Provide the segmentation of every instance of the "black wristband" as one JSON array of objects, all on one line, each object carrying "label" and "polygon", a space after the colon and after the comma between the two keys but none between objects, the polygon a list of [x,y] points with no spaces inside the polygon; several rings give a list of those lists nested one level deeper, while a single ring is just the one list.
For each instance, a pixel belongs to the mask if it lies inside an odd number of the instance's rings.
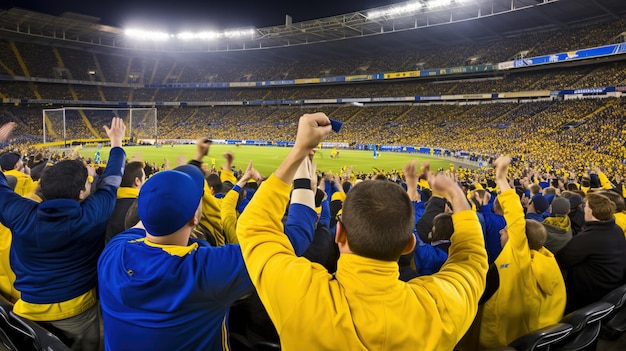
[{"label": "black wristband", "polygon": [[198,161],[191,159],[193,160],[191,160],[187,163],[195,166],[202,170],[202,162]]},{"label": "black wristband", "polygon": [[296,189],[306,189],[311,190],[311,180],[307,178],[297,178],[299,179],[294,179],[293,184],[294,191]]}]

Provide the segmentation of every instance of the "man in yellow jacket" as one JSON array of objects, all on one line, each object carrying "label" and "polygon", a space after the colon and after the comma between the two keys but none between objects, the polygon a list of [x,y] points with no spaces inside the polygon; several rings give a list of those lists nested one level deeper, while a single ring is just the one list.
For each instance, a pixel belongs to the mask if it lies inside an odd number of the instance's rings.
[{"label": "man in yellow jacket", "polygon": [[331,129],[330,119],[321,112],[300,117],[295,145],[281,165],[261,186],[239,219],[237,233],[250,277],[279,334],[283,350],[452,350],[475,318],[478,300],[484,290],[487,260],[482,232],[476,214],[472,212],[462,190],[444,174],[430,175],[432,189],[447,196],[454,208],[453,221],[456,232],[452,235],[449,259],[438,273],[404,282],[400,281],[397,261],[401,254],[411,252],[416,244],[412,231],[414,220],[412,203],[403,188],[390,181],[366,181],[355,186],[347,196],[335,238],[341,252],[336,274],[332,275],[321,265],[296,256],[289,240],[283,232],[282,218],[287,205],[294,175],[303,160]]},{"label": "man in yellow jacket", "polygon": [[484,306],[480,331],[480,343],[482,348],[493,348],[505,346],[517,338],[530,332],[558,322],[562,318],[566,302],[565,284],[559,267],[553,254],[543,246],[546,239],[546,231],[541,223],[533,220],[525,220],[524,213],[519,197],[507,182],[507,172],[510,161],[509,157],[500,157],[495,162],[496,182],[502,193],[497,197],[504,212],[507,227],[501,231],[502,251],[494,262],[499,276],[499,288]]},{"label": "man in yellow jacket", "polygon": [[13,152],[7,152],[0,155],[0,166],[4,172],[4,174],[13,176],[18,180],[14,190],[20,195],[27,196],[31,194],[36,188],[37,184],[30,176],[30,170],[26,165],[22,159],[22,157],[19,153]]}]

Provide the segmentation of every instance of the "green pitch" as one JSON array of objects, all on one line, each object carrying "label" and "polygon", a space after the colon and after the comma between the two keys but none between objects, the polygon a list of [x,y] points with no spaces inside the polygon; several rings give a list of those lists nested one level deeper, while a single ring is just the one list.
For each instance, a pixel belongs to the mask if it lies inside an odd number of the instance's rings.
[{"label": "green pitch", "polygon": [[[430,162],[431,169],[436,170],[441,168],[445,170],[449,169],[451,163],[455,163],[455,168],[468,166],[449,160],[422,154],[414,154],[387,152],[379,153],[375,161],[371,151],[341,150],[338,158],[330,159],[330,149],[317,150],[314,160],[319,171],[339,173],[343,166],[351,166],[354,172],[361,172],[368,173],[372,172],[374,167],[380,170],[389,171],[393,169],[400,170],[406,163],[418,159],[418,165],[424,162]],[[223,154],[230,150],[235,156],[233,165],[244,170],[249,160],[253,160],[253,167],[263,174],[268,175],[274,171],[286,156],[290,149],[285,147],[272,147],[256,146],[212,145],[204,162],[210,166],[213,157],[218,168],[224,163]],[[173,147],[166,145],[160,148],[152,146],[140,146],[124,147],[129,159],[134,156],[145,162],[153,162],[160,166],[164,163],[164,159],[168,159],[172,168],[178,165],[180,160],[185,163],[195,155],[196,145],[177,145]],[[97,148],[84,148],[78,152],[85,157],[93,158]],[[109,148],[104,147],[101,151],[102,159],[108,159]]]}]

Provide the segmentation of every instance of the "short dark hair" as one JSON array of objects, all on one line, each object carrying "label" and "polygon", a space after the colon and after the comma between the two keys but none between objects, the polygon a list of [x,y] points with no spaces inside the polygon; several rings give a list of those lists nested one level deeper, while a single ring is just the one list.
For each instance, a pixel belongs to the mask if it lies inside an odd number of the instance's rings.
[{"label": "short dark hair", "polygon": [[81,160],[63,160],[51,167],[47,167],[42,173],[39,186],[40,184],[41,193],[45,200],[60,199],[70,199],[78,201],[81,190],[86,190],[85,185],[88,175],[87,169]]},{"label": "short dark hair", "polygon": [[411,239],[414,222],[414,213],[412,204],[407,194],[397,183],[381,181],[369,181],[354,186],[347,196],[343,206],[342,222],[351,251],[360,256],[386,261],[397,261]]},{"label": "short dark hair", "polygon": [[213,189],[215,193],[221,193],[223,188],[223,185],[218,174],[212,173],[211,175],[210,173],[206,179],[209,187]]},{"label": "short dark hair", "polygon": [[566,187],[567,189],[567,190],[571,191],[575,190],[579,190],[579,188],[577,184],[575,183],[568,183]]},{"label": "short dark hair", "polygon": [[144,166],[143,162],[137,161],[133,162],[130,162],[126,164],[122,178],[121,182],[120,187],[132,187],[136,178],[142,179],[142,176],[145,174],[143,170]]},{"label": "short dark hair", "polygon": [[451,214],[443,212],[444,213],[440,213],[433,218],[433,234],[432,241],[449,240],[454,232],[454,228]]},{"label": "short dark hair", "polygon": [[387,177],[383,174],[377,174],[374,179],[375,180],[387,180]]}]

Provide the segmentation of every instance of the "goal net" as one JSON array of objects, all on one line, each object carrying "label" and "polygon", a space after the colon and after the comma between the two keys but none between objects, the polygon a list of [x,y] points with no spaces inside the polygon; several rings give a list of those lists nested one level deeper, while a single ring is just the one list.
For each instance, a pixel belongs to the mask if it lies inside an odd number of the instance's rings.
[{"label": "goal net", "polygon": [[158,127],[157,108],[106,108],[84,107],[67,107],[54,109],[43,109],[43,142],[59,142],[70,143],[75,140],[106,139],[107,135],[103,127],[105,125],[109,126],[113,117],[119,117],[123,119],[127,127],[125,137],[134,142],[141,139],[154,140],[158,139]]}]

